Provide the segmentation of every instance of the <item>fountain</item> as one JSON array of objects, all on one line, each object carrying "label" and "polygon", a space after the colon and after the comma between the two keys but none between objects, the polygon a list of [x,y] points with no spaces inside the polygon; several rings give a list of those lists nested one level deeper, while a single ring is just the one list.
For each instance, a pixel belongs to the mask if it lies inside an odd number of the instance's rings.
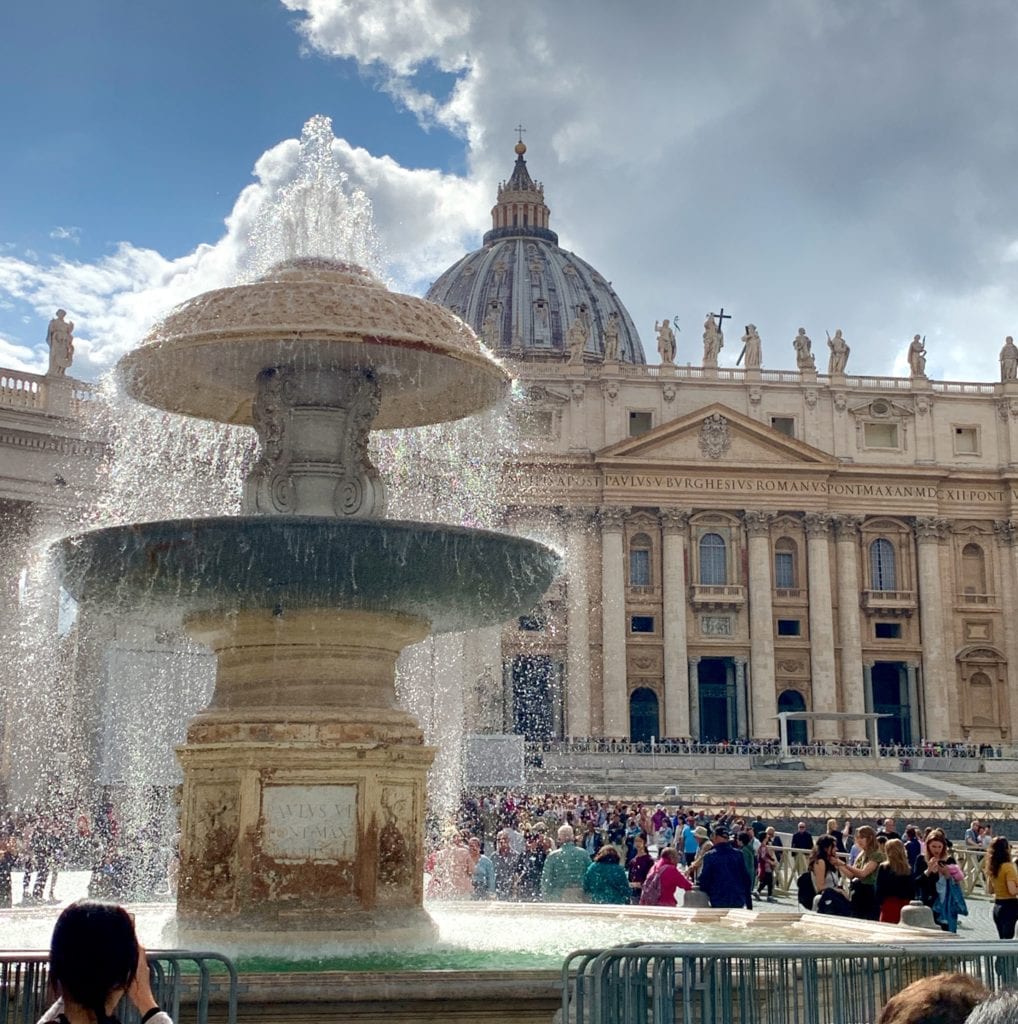
[{"label": "fountain", "polygon": [[178,610],[189,635],[213,648],[219,662],[212,704],[191,722],[180,756],[184,769],[178,920],[183,927],[206,930],[356,934],[358,940],[407,940],[431,933],[431,920],[422,909],[425,779],[433,757],[414,718],[396,706],[394,666],[401,649],[431,633],[498,623],[533,606],[552,580],[559,558],[535,542],[482,530],[385,520],[385,487],[366,453],[369,430],[423,425],[463,417],[495,403],[509,384],[508,374],[455,316],[422,300],[389,292],[368,271],[341,261],[301,256],[278,263],[253,283],[201,294],[173,311],[117,367],[128,394],[159,409],[255,428],[262,448],[246,482],[242,516],[160,521],[105,528],[64,538],[59,545],[64,586],[79,602],[110,608]]}]

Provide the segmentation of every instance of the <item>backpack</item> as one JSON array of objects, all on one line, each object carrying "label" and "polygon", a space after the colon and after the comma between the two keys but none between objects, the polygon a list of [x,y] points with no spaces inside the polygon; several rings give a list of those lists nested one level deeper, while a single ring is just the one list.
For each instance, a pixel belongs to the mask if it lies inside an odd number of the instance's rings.
[{"label": "backpack", "polygon": [[641,905],[650,905],[654,906],[658,905],[661,897],[661,869],[658,863],[656,863],[644,881],[642,887],[639,901]]},{"label": "backpack", "polygon": [[811,870],[806,870],[799,875],[796,881],[797,887],[797,895],[798,903],[806,909],[811,911],[816,892]]}]

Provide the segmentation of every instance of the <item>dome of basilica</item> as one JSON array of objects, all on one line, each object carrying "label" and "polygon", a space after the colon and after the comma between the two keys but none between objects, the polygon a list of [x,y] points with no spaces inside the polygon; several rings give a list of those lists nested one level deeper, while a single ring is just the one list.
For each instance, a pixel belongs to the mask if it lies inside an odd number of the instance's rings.
[{"label": "dome of basilica", "polygon": [[517,158],[511,178],[499,185],[497,202],[492,211],[492,228],[484,235],[482,248],[468,254],[443,273],[429,289],[426,298],[447,308],[467,322],[493,351],[508,358],[535,360],[569,357],[571,361],[614,359],[624,363],[646,363],[639,335],[626,308],[610,284],[597,270],[574,254],[559,247],[557,234],[548,228],[549,208],[545,205],[543,186],[531,179],[524,157],[527,148],[520,140],[515,147]]}]

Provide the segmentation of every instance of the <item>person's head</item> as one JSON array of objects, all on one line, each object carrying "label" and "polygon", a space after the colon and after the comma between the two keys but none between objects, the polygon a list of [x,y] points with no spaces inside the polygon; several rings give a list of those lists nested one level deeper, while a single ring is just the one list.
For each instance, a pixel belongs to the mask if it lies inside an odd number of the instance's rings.
[{"label": "person's head", "polygon": [[797,830],[801,833],[807,830],[806,822],[800,821],[797,826]]},{"label": "person's head", "polygon": [[643,832],[639,832],[634,837],[634,845],[637,852],[641,854],[646,852],[647,842],[647,835]]},{"label": "person's head", "polygon": [[730,832],[726,825],[717,825],[713,831],[713,841],[714,845],[724,844],[728,842],[730,838]]},{"label": "person's head", "polygon": [[776,831],[774,826],[768,826],[765,831],[765,836],[767,841],[770,842],[775,838]]},{"label": "person's head", "polygon": [[829,835],[822,835],[817,841],[808,862],[811,865],[819,861],[830,861],[835,858],[837,851],[835,838]]},{"label": "person's head", "polygon": [[594,861],[599,863],[620,864],[620,857],[618,852],[612,845],[604,845],[598,852],[594,858]]},{"label": "person's head", "polygon": [[927,859],[931,858],[941,859],[947,856],[947,845],[945,833],[940,829],[933,829],[927,834],[925,843]]},{"label": "person's head", "polygon": [[673,847],[666,847],[660,851],[659,859],[674,865],[678,863],[678,851]]},{"label": "person's head", "polygon": [[990,995],[983,1001],[977,1004],[966,1019],[966,1024],[1014,1024],[1018,1019],[1018,991],[1011,989],[1002,989]]},{"label": "person's head", "polygon": [[883,824],[885,832],[896,832],[895,823],[895,819],[891,818],[885,818]]},{"label": "person's head", "polygon": [[82,900],[67,906],[57,919],[52,936],[50,952],[50,978],[64,999],[93,1012],[99,1021],[107,1020],[106,1006],[133,982],[138,964],[139,948],[132,919],[123,907],[113,904]]},{"label": "person's head", "polygon": [[828,834],[832,834],[838,830],[838,824],[837,820],[833,819],[828,819],[826,823],[826,830]]},{"label": "person's head", "polygon": [[1010,860],[1010,844],[1006,837],[998,836],[993,838],[987,851],[986,860],[988,873],[992,876],[996,876],[1002,866]]},{"label": "person's head", "polygon": [[510,839],[507,833],[503,830],[498,833],[496,839],[496,848],[498,853],[502,855],[506,855],[510,853],[511,849]]},{"label": "person's head", "polygon": [[468,841],[468,847],[471,855],[477,858],[482,852],[480,839],[472,836]]},{"label": "person's head", "polygon": [[906,850],[903,842],[898,839],[890,839],[885,843],[884,852],[891,869],[896,875],[910,875],[911,871]]},{"label": "person's head", "polygon": [[942,973],[920,979],[908,986],[888,1001],[878,1018],[877,1024],[964,1024],[975,1007],[987,997],[988,991],[979,979],[960,973]]},{"label": "person's head", "polygon": [[864,851],[868,852],[873,850],[876,846],[876,831],[870,825],[863,825],[856,829],[855,836],[857,845]]},{"label": "person's head", "polygon": [[915,825],[909,824],[906,828],[905,833],[907,838],[910,840],[917,838],[917,829]]},{"label": "person's head", "polygon": [[573,843],[575,836],[574,829],[569,825],[561,825],[557,832],[557,838],[560,845],[566,843]]}]

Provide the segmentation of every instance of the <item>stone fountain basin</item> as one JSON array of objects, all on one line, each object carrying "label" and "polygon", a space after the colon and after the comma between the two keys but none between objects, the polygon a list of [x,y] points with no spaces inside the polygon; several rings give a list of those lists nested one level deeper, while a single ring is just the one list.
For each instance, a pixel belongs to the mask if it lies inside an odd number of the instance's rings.
[{"label": "stone fountain basin", "polygon": [[157,521],[110,527],[67,537],[55,543],[64,588],[78,601],[113,609],[172,608],[183,614],[207,611],[268,609],[285,610],[333,608],[402,613],[429,620],[435,633],[499,623],[536,605],[559,568],[560,557],[549,548],[534,541],[486,530],[393,520],[346,520],[299,516],[240,516]]}]

